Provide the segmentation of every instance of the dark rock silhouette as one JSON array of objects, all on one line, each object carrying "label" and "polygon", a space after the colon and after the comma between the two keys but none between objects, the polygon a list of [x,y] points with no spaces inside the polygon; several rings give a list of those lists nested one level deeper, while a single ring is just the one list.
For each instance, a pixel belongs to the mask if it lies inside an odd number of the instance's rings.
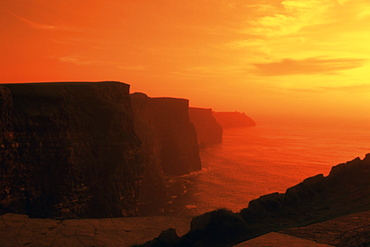
[{"label": "dark rock silhouette", "polygon": [[175,229],[171,228],[168,229],[163,231],[162,231],[158,237],[151,241],[145,244],[144,246],[165,247],[170,246],[171,246],[177,243],[180,239],[177,234]]},{"label": "dark rock silhouette", "polygon": [[144,161],[144,170],[141,193],[140,196],[143,209],[141,210],[143,214],[156,214],[156,212],[163,202],[167,200],[166,176],[175,176],[187,174],[201,169],[201,164],[195,128],[189,119],[188,108],[188,100],[172,98],[151,98],[142,93],[135,93],[130,95],[135,117],[135,130],[142,142]]},{"label": "dark rock silhouette", "polygon": [[32,217],[115,217],[135,214],[141,170],[140,142],[134,131],[133,115],[129,97],[129,85],[117,82],[73,82],[69,83],[50,83],[4,84],[0,85],[0,157],[1,161],[0,174],[0,213],[10,212],[26,214]]},{"label": "dark rock silhouette", "polygon": [[[334,166],[328,176],[319,175],[306,179],[301,183],[288,189],[285,194],[275,193],[263,196],[250,202],[247,208],[238,213],[234,213],[224,210],[217,210],[195,217],[191,224],[191,230],[176,242],[166,246],[232,246],[238,243],[267,233],[273,231],[277,231],[295,227],[306,226],[314,223],[321,222],[344,215],[363,211],[370,210],[370,153],[362,160],[358,158],[346,163]],[[142,246],[154,246],[150,241]]]},{"label": "dark rock silhouette", "polygon": [[230,128],[251,127],[256,125],[255,121],[249,117],[244,113],[236,112],[213,112],[213,115],[216,119],[219,124],[225,129]]},{"label": "dark rock silhouette", "polygon": [[212,109],[208,109],[191,107],[189,109],[189,114],[190,120],[194,125],[196,129],[197,133],[198,141],[200,147],[207,147],[222,142],[222,135],[223,131],[221,125],[217,122],[212,113]]},{"label": "dark rock silhouette", "polygon": [[197,143],[197,139],[195,127],[190,121],[188,111],[188,100],[184,99],[170,98],[151,98],[141,93],[135,93],[131,95],[132,106],[135,116],[135,129],[137,134],[144,144],[152,148],[151,153],[156,152],[158,156],[153,158],[159,160],[159,166],[163,173],[169,175],[184,175],[201,169],[201,165]]}]

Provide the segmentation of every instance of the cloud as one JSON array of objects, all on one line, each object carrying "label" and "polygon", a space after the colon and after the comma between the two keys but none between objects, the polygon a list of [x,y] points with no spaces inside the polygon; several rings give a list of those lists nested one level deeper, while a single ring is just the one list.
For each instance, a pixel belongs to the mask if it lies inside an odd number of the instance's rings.
[{"label": "cloud", "polygon": [[315,93],[326,93],[330,92],[349,93],[364,93],[368,94],[370,91],[370,84],[361,84],[357,85],[353,85],[335,86],[323,86],[308,88],[287,88],[284,90],[288,90],[293,92],[302,93],[310,93],[308,94]]},{"label": "cloud", "polygon": [[259,63],[253,64],[257,69],[257,73],[268,76],[286,75],[299,74],[331,74],[339,71],[344,70],[352,69],[360,67],[367,61],[366,59],[350,58],[326,59],[318,57],[314,57],[301,60],[288,59],[284,59],[280,61],[276,62],[266,63]]},{"label": "cloud", "polygon": [[59,30],[60,31],[82,31],[74,27],[70,27],[64,26],[53,25],[36,22],[30,20],[19,16],[11,12],[8,12],[17,19],[25,23],[30,27],[34,29],[46,30],[55,31]]},{"label": "cloud", "polygon": [[109,66],[115,66],[121,69],[124,69],[124,67],[117,63],[112,62],[93,59],[84,59],[80,57],[71,55],[73,56],[66,56],[60,57],[57,59],[61,62],[70,63],[78,65],[96,65],[100,66],[104,65]]},{"label": "cloud", "polygon": [[308,26],[320,24],[325,21],[325,17],[330,6],[330,0],[321,1],[319,0],[278,0],[274,3],[270,1],[268,5],[259,5],[264,7],[262,10],[257,8],[251,9],[252,13],[258,10],[259,14],[254,16],[256,18],[250,18],[249,21],[250,26],[246,26],[245,32],[268,38],[275,38],[284,37],[288,35],[297,34],[302,29]]},{"label": "cloud", "polygon": [[72,56],[65,56],[63,57],[58,57],[59,61],[68,63],[72,63],[78,65],[88,65],[92,64],[101,63],[94,60],[83,60],[79,58]]},{"label": "cloud", "polygon": [[131,66],[118,66],[119,69],[133,71],[133,70],[136,71],[143,71],[148,69],[145,66],[141,65],[133,65]]},{"label": "cloud", "polygon": [[227,76],[233,74],[240,74],[245,73],[245,68],[241,66],[231,65],[218,65],[214,64],[216,65],[204,66],[191,66],[177,70],[171,72],[171,74],[178,75],[176,76],[197,77],[206,77],[208,78],[213,77],[217,77],[219,78],[223,76]]},{"label": "cloud", "polygon": [[346,3],[350,1],[348,0],[338,0],[338,2],[340,5],[344,5]]},{"label": "cloud", "polygon": [[25,23],[32,28],[38,29],[55,30],[57,29],[57,27],[53,25],[43,24],[34,22],[11,13],[13,16],[19,20],[20,20]]},{"label": "cloud", "polygon": [[143,71],[148,69],[144,66],[142,65],[123,65],[119,63],[109,61],[95,60],[82,59],[81,57],[75,56],[71,55],[73,56],[66,56],[57,58],[60,62],[67,63],[69,63],[81,66],[90,66],[88,65],[97,66],[107,66],[112,67],[123,70],[128,70],[133,71],[131,70],[139,71]]},{"label": "cloud", "polygon": [[370,88],[370,84],[362,84],[358,85],[350,85],[344,86],[326,87],[320,87],[318,88],[327,91],[332,91],[349,92],[359,92],[368,93]]}]

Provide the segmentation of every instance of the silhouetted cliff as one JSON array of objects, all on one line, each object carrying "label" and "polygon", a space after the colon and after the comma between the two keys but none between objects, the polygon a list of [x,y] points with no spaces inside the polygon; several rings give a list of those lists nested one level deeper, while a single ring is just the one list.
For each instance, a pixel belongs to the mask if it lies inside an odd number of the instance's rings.
[{"label": "silhouetted cliff", "polygon": [[165,176],[172,175],[184,175],[201,169],[201,165],[196,133],[194,126],[189,120],[188,109],[188,100],[171,98],[151,98],[141,93],[135,93],[130,96],[135,117],[135,130],[137,134],[142,142],[144,158],[144,170],[141,193],[141,199],[143,210],[147,214],[152,210],[154,214],[166,199],[166,181]]},{"label": "silhouetted cliff", "polygon": [[213,116],[215,117],[217,121],[224,129],[229,128],[250,127],[255,126],[256,124],[252,118],[248,117],[245,113],[235,112],[213,112]]},{"label": "silhouetted cliff", "polygon": [[221,125],[217,122],[212,113],[212,109],[196,108],[190,106],[189,113],[190,121],[194,124],[197,132],[198,142],[201,147],[205,147],[222,142],[222,135],[223,131]]},{"label": "silhouetted cliff", "polygon": [[144,144],[151,149],[149,153],[156,156],[151,158],[159,161],[159,165],[155,165],[167,175],[181,175],[200,170],[201,165],[197,143],[197,138],[194,126],[189,119],[188,108],[188,100],[184,99],[170,98],[151,98],[141,93],[135,93],[131,95],[132,106],[135,116],[135,129],[137,134]]},{"label": "silhouetted cliff", "polygon": [[175,231],[166,231],[159,237],[143,245],[145,246],[230,246],[266,233],[310,224],[325,221],[340,216],[362,211],[370,210],[370,153],[362,160],[358,158],[346,163],[334,166],[326,178],[322,174],[306,179],[301,183],[286,190],[286,194],[275,193],[263,196],[250,202],[248,206],[239,213],[233,213],[225,209],[216,210],[193,218],[190,232],[178,239]]},{"label": "silhouetted cliff", "polygon": [[0,85],[0,157],[1,161],[0,174],[1,193],[0,198],[0,213],[11,212],[28,214],[32,217],[113,217],[134,214],[136,209],[136,202],[138,194],[138,181],[141,175],[140,141],[134,132],[133,117],[129,96],[129,85],[117,82],[101,82],[97,83],[78,82],[74,83],[53,83],[7,84]]}]

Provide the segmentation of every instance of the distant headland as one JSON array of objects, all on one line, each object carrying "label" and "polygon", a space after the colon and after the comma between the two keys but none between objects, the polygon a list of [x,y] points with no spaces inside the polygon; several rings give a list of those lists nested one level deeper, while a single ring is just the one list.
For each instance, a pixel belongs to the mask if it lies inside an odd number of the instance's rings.
[{"label": "distant headland", "polygon": [[256,125],[255,121],[244,113],[239,112],[235,111],[236,112],[213,112],[213,116],[215,117],[217,121],[224,129],[229,128],[231,128],[252,127]]}]

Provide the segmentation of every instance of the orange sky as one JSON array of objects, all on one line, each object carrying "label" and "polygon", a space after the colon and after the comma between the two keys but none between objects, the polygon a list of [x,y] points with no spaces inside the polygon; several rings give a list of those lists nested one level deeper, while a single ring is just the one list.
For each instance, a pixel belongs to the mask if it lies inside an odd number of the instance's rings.
[{"label": "orange sky", "polygon": [[0,82],[115,80],[130,83],[132,92],[141,91],[151,96],[168,96],[188,98],[192,106],[212,108],[217,111],[243,111],[256,120],[268,121],[267,117],[288,116],[293,119],[311,119],[343,117],[362,122],[370,122],[370,83],[369,79],[370,31],[370,6],[367,0],[216,0],[180,1],[168,0],[78,0],[51,1],[47,0],[3,0],[1,4],[0,41]]}]

